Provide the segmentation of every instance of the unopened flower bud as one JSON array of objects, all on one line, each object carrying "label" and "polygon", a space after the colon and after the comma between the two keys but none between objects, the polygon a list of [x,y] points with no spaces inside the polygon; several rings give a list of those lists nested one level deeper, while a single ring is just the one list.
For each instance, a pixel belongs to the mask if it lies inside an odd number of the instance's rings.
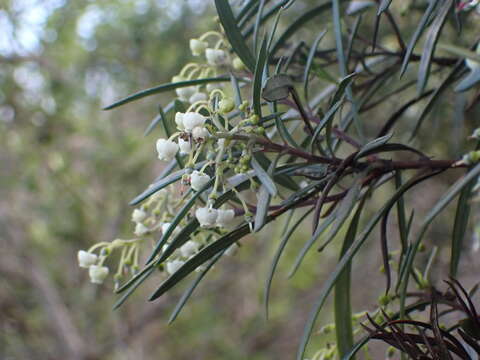
[{"label": "unopened flower bud", "polygon": [[235,109],[235,105],[234,101],[230,98],[223,98],[219,103],[219,113],[222,114],[227,114],[234,110]]}]

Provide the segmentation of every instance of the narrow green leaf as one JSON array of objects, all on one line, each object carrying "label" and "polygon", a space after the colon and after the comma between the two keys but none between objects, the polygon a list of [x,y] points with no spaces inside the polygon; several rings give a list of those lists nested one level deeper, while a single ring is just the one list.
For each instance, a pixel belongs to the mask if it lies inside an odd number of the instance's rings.
[{"label": "narrow green leaf", "polygon": [[196,192],[192,190],[190,191],[193,193],[191,198],[187,201],[172,220],[170,225],[166,231],[162,235],[161,239],[157,243],[154,248],[151,254],[146,262],[148,263],[154,259],[161,250],[168,240],[173,233],[175,229],[179,224],[185,217],[193,206],[194,206],[197,199],[201,194],[213,185],[215,179],[211,179],[200,191]]},{"label": "narrow green leaf", "polygon": [[405,308],[405,302],[409,279],[409,275],[413,268],[413,263],[419,247],[424,236],[429,226],[439,213],[441,213],[448,204],[466,187],[470,185],[470,182],[476,180],[480,174],[480,164],[478,164],[470,170],[465,176],[460,179],[453,185],[449,189],[445,194],[428,213],[421,226],[415,241],[412,245],[412,249],[406,260],[404,275],[400,282],[401,282],[401,286],[400,307],[402,314]]},{"label": "narrow green leaf", "polygon": [[216,241],[208,245],[190,259],[178,270],[163,282],[157,290],[150,296],[149,300],[153,301],[158,298],[201,265],[222,251],[226,249],[235,242],[249,233],[250,229],[248,224],[245,224],[223,236]]},{"label": "narrow green leaf", "polygon": [[274,56],[278,52],[282,46],[284,46],[289,39],[299,30],[303,28],[304,24],[311,21],[321,14],[326,11],[330,8],[330,4],[327,2],[307,11],[302,15],[295,20],[280,36],[274,44],[271,49],[270,56]]},{"label": "narrow green leaf", "polygon": [[262,184],[256,195],[257,197],[257,201],[254,224],[254,228],[253,232],[258,232],[262,228],[265,223],[266,218],[271,200],[271,196],[266,186]]},{"label": "narrow green leaf", "polygon": [[353,73],[348,75],[341,79],[339,83],[336,91],[330,103],[332,105],[340,101],[343,96],[344,95],[347,88],[351,83],[353,80],[353,78],[358,74],[354,73]]},{"label": "narrow green leaf", "polygon": [[369,142],[360,149],[360,150],[355,157],[355,159],[359,159],[360,157],[364,156],[364,154],[368,153],[375,149],[380,147],[385,144],[390,140],[393,135],[393,133],[391,133],[373,140]]},{"label": "narrow green leaf", "polygon": [[138,92],[128,96],[104,108],[103,110],[109,110],[120,106],[140,99],[146,97],[160,93],[168,91],[175,90],[176,88],[192,86],[205,84],[217,82],[225,82],[229,81],[229,77],[213,77],[211,78],[206,78],[184,81],[164,84],[144,90]]},{"label": "narrow green leaf", "polygon": [[258,53],[257,52],[258,47],[259,31],[262,19],[263,13],[264,8],[266,0],[260,0],[259,11],[258,9],[256,20],[254,26],[253,44],[254,54]]},{"label": "narrow green leaf", "polygon": [[266,38],[264,38],[257,61],[255,67],[253,86],[253,107],[255,114],[260,117],[262,116],[261,101],[261,95],[263,82],[264,70],[266,64],[267,56],[267,42]]},{"label": "narrow green leaf", "polygon": [[439,43],[437,47],[441,49],[451,53],[461,58],[464,58],[472,60],[480,63],[480,54],[478,54],[474,51],[464,48],[450,44]]},{"label": "narrow green leaf", "polygon": [[473,181],[462,190],[458,200],[453,231],[452,240],[450,262],[450,277],[456,278],[462,250],[469,220],[470,210],[470,200],[472,189],[475,185],[475,181]]},{"label": "narrow green leaf", "polygon": [[258,162],[256,158],[256,154],[253,158],[252,156],[251,164],[254,171],[260,181],[266,188],[271,196],[276,196],[277,193],[277,189],[275,184],[268,174]]},{"label": "narrow green leaf", "polygon": [[429,29],[424,46],[418,72],[417,91],[420,96],[424,91],[430,74],[431,64],[437,42],[442,32],[442,29],[447,19],[447,17],[453,4],[453,0],[446,0],[439,10],[439,12]]},{"label": "narrow green leaf", "polygon": [[[159,123],[160,123],[162,119],[160,115],[160,114],[153,119],[146,129],[144,133],[144,137],[145,136],[149,135],[158,124]],[[169,114],[174,108],[174,102],[172,101],[165,107],[164,112],[165,114]]]},{"label": "narrow green leaf", "polygon": [[362,232],[358,235],[353,243],[338,263],[333,272],[332,271],[322,288],[315,304],[310,314],[302,336],[300,345],[297,354],[297,360],[303,360],[307,345],[318,315],[331,291],[336,283],[340,275],[347,265],[353,258],[365,242],[375,226],[383,216],[385,212],[389,210],[403,193],[419,182],[429,178],[431,174],[415,179],[404,184],[401,188],[397,190],[384,206],[373,216]]},{"label": "narrow green leaf", "polygon": [[459,61],[451,71],[448,76],[444,79],[436,89],[428,101],[418,119],[411,133],[410,140],[412,140],[417,134],[426,117],[430,113],[437,101],[441,99],[441,96],[445,91],[455,80],[457,76],[463,67],[463,61]]},{"label": "narrow green leaf", "polygon": [[215,0],[216,9],[221,23],[225,31],[225,33],[234,51],[246,66],[249,69],[253,72],[255,68],[255,60],[248,47],[237,25],[236,21],[231,8],[227,0]]},{"label": "narrow green leaf", "polygon": [[[353,345],[352,315],[350,294],[351,284],[351,263],[348,263],[336,282],[334,292],[334,311],[337,347],[339,352],[339,356],[342,357],[352,349]],[[365,201],[362,200],[348,228],[340,254],[340,259],[344,255],[355,239],[359,222]]]},{"label": "narrow green leaf", "polygon": [[151,275],[151,274],[155,269],[156,268],[152,265],[145,268],[145,271],[142,271],[139,275],[139,276],[135,278],[135,281],[130,282],[130,283],[128,287],[128,291],[123,294],[118,301],[114,304],[113,308],[114,310],[119,308],[133,293],[143,281]]},{"label": "narrow green leaf", "polygon": [[175,308],[169,318],[168,323],[170,324],[175,321],[181,311],[184,307],[186,303],[189,299],[198,285],[199,285],[201,281],[209,271],[222,256],[224,252],[222,252],[213,257],[212,259],[206,267],[206,268],[201,271],[192,283],[186,290],[182,295]]},{"label": "narrow green leaf", "polygon": [[342,103],[342,101],[338,101],[330,108],[316,127],[314,133],[310,142],[310,146],[311,148],[322,130],[327,124],[332,122],[335,115],[337,111]]},{"label": "narrow green leaf", "polygon": [[328,228],[332,224],[335,219],[335,213],[332,213],[325,219],[323,221],[317,228],[314,234],[304,245],[295,259],[294,263],[290,271],[289,270],[288,278],[293,277],[303,261],[303,260],[308,252],[319,238]]},{"label": "narrow green leaf", "polygon": [[377,15],[381,15],[382,13],[388,9],[392,1],[393,0],[382,0],[378,8]]},{"label": "narrow green leaf", "polygon": [[456,93],[457,92],[461,92],[469,90],[471,88],[479,83],[480,83],[480,68],[478,68],[474,70],[469,72],[455,88]]},{"label": "narrow green leaf", "polygon": [[289,240],[298,227],[307,217],[314,209],[310,209],[297,220],[288,231],[284,234],[272,261],[265,285],[264,295],[265,313],[268,320],[269,308],[269,302],[271,286],[275,272],[282,254]]},{"label": "narrow green leaf", "polygon": [[403,61],[400,71],[400,78],[404,74],[409,63],[411,56],[416,45],[419,39],[423,33],[436,7],[438,0],[431,0],[417,27],[408,44]]},{"label": "narrow green leaf", "polygon": [[307,61],[304,70],[303,78],[304,86],[304,92],[306,101],[308,102],[309,96],[308,98],[308,93],[309,87],[308,89],[310,69],[313,63],[318,46],[320,42],[323,38],[327,32],[326,28],[325,30],[321,31],[314,41],[312,46],[308,55]]}]

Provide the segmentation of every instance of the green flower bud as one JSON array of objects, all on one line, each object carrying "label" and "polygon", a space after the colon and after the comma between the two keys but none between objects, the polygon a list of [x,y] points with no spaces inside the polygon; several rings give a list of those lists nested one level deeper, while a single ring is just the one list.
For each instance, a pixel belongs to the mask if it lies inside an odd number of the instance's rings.
[{"label": "green flower bud", "polygon": [[378,300],[378,301],[381,306],[385,306],[389,304],[391,300],[391,297],[387,294],[383,294],[385,295],[380,296]]},{"label": "green flower bud", "polygon": [[264,135],[265,133],[265,128],[261,127],[259,127],[255,129],[255,133],[259,135]]},{"label": "green flower bud", "polygon": [[219,113],[222,114],[227,114],[234,110],[235,109],[235,105],[234,101],[230,98],[223,98],[219,103]]}]

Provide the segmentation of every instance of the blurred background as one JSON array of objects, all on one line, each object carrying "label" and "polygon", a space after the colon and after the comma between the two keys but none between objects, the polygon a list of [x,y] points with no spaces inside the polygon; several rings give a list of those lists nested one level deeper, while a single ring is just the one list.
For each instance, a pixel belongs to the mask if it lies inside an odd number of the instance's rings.
[{"label": "blurred background", "polygon": [[[282,229],[278,225],[267,229],[253,241],[247,241],[236,258],[218,264],[174,323],[167,326],[168,317],[181,293],[174,291],[153,304],[145,300],[160,280],[153,277],[119,310],[111,311],[115,298],[110,280],[102,286],[90,285],[86,272],[77,267],[76,252],[100,241],[109,241],[132,231],[128,201],[144,189],[161,170],[154,151],[154,142],[160,135],[160,129],[143,138],[143,131],[155,115],[158,103],[166,104],[165,99],[153,97],[109,112],[100,109],[116,99],[136,91],[169,81],[191,57],[187,40],[215,27],[212,2],[203,0],[122,0],[100,1],[46,0],[0,0],[0,359],[287,359],[292,358],[316,291],[338,256],[338,248],[328,248],[321,258],[313,250],[300,272],[287,283],[286,276],[295,256],[309,236],[309,228],[299,232],[286,253],[273,284],[270,320],[265,320],[262,297],[265,279]],[[377,278],[382,284],[379,253],[366,251],[361,261],[362,271],[354,273],[354,284],[360,290],[353,294],[356,310],[373,309],[382,287],[373,293],[361,290]],[[453,180],[447,176],[420,190],[424,196],[415,202],[419,212],[428,208]],[[458,152],[458,144],[447,145],[431,141],[431,147],[451,155]],[[445,223],[435,228],[433,237],[443,233],[451,221],[447,214]],[[329,339],[317,334],[313,339],[313,349]],[[323,323],[333,318],[326,312]],[[454,126],[453,130],[462,133],[462,127]]]}]

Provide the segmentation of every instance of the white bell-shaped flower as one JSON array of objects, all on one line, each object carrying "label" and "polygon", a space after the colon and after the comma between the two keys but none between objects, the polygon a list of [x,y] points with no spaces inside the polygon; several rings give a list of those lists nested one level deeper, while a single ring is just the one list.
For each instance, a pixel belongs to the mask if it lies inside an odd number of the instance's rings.
[{"label": "white bell-shaped flower", "polygon": [[216,221],[217,226],[227,228],[231,226],[235,216],[235,212],[231,209],[225,210],[218,209],[218,215]]},{"label": "white bell-shaped flower", "polygon": [[197,87],[195,86],[189,86],[185,87],[180,87],[176,88],[176,92],[178,97],[183,101],[188,102],[190,97],[196,93],[197,91]]},{"label": "white bell-shaped flower", "polygon": [[175,122],[179,130],[184,130],[183,119],[184,113],[180,112],[177,112],[175,115]]},{"label": "white bell-shaped flower", "polygon": [[181,260],[176,259],[166,263],[166,270],[169,275],[171,275],[173,274],[181,268],[185,262]]},{"label": "white bell-shaped flower", "polygon": [[186,141],[181,138],[179,138],[178,143],[180,151],[180,154],[184,155],[188,154],[192,151],[192,147],[190,143],[190,141]]},{"label": "white bell-shaped flower", "polygon": [[206,94],[201,92],[196,92],[196,93],[192,95],[189,99],[189,101],[192,105],[193,104],[199,101],[204,101],[208,98]]},{"label": "white bell-shaped flower", "polygon": [[146,219],[148,215],[144,210],[140,209],[134,209],[132,213],[132,217],[131,218],[133,222],[137,223],[142,222]]},{"label": "white bell-shaped flower", "polygon": [[200,244],[194,241],[190,240],[189,240],[180,247],[180,252],[182,256],[188,258],[195,254],[198,250],[200,246]]},{"label": "white bell-shaped flower", "polygon": [[210,180],[211,178],[207,175],[196,170],[191,174],[190,179],[191,186],[193,190],[198,191],[202,189]]},{"label": "white bell-shaped flower", "polygon": [[[171,225],[170,221],[165,223],[163,223],[161,227],[162,233],[163,234],[167,232]],[[182,229],[182,227],[177,225],[173,231],[172,234],[172,236],[175,236],[179,234]]]},{"label": "white bell-shaped flower", "polygon": [[221,83],[208,83],[206,86],[206,91],[209,93],[216,89],[221,89],[223,87]]},{"label": "white bell-shaped flower", "polygon": [[137,236],[142,236],[146,234],[150,231],[148,227],[141,223],[137,223],[135,227],[134,234]]},{"label": "white bell-shaped flower", "polygon": [[202,142],[206,140],[209,136],[210,134],[206,128],[204,127],[195,127],[192,132],[192,136],[195,141],[198,142]]},{"label": "white bell-shaped flower", "polygon": [[207,118],[202,115],[195,112],[188,112],[184,114],[183,119],[183,125],[185,130],[190,131],[197,127],[202,127],[205,123]]},{"label": "white bell-shaped flower", "polygon": [[88,268],[93,265],[97,262],[98,256],[95,254],[83,250],[79,250],[77,254],[78,263],[81,268]]},{"label": "white bell-shaped flower", "polygon": [[209,48],[205,50],[205,54],[207,61],[208,64],[212,66],[219,66],[227,64],[228,60],[228,57],[225,51],[218,49],[213,49]]},{"label": "white bell-shaped flower", "polygon": [[195,213],[195,215],[201,227],[206,228],[212,227],[215,226],[216,220],[218,215],[218,211],[217,210],[212,208],[205,207],[203,208],[198,208]]},{"label": "white bell-shaped flower", "polygon": [[240,247],[236,244],[238,243],[234,243],[228,248],[227,249],[224,254],[227,256],[231,256],[235,255],[239,248]]},{"label": "white bell-shaped flower", "polygon": [[190,39],[189,43],[192,54],[192,55],[197,56],[201,55],[204,52],[208,45],[208,43],[198,39]]},{"label": "white bell-shaped flower", "polygon": [[89,273],[90,281],[93,283],[98,284],[102,284],[109,273],[109,268],[104,266],[93,265],[89,267]]},{"label": "white bell-shaped flower", "polygon": [[165,161],[171,161],[175,156],[179,148],[178,144],[170,140],[164,139],[158,139],[156,145],[157,150],[159,159]]}]

